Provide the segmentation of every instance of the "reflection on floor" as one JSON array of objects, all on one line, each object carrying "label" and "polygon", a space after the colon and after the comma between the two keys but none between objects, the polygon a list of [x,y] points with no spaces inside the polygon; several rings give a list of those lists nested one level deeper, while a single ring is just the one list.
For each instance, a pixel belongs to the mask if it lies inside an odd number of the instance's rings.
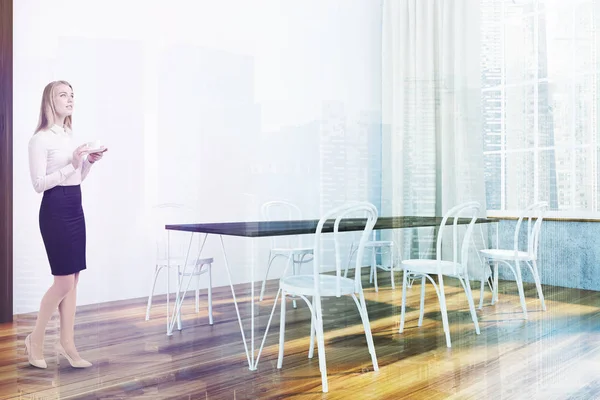
[{"label": "reflection on floor", "polygon": [[[408,296],[406,330],[398,334],[401,293],[401,284],[393,292],[381,273],[379,293],[363,278],[380,371],[373,372],[359,316],[351,298],[329,299],[324,302],[327,365],[329,377],[329,394],[322,394],[317,355],[311,361],[307,358],[310,322],[307,307],[299,301],[297,309],[287,307],[286,342],[283,370],[276,369],[279,317],[275,316],[257,372],[249,371],[229,288],[216,288],[213,294],[215,325],[209,326],[206,307],[195,313],[193,295],[187,300],[183,310],[183,330],[166,337],[166,296],[156,297],[150,321],[144,321],[146,298],[79,307],[76,334],[80,352],[95,365],[85,370],[72,369],[64,358],[57,366],[57,355],[51,350],[59,329],[57,316],[50,322],[46,345],[47,370],[29,367],[24,351],[24,339],[34,324],[35,314],[17,315],[13,324],[0,325],[0,399],[18,398],[27,399],[168,399],[346,398],[359,399],[441,398],[474,399],[600,398],[600,292],[545,286],[547,312],[542,312],[533,285],[525,286],[530,320],[523,320],[515,282],[500,282],[500,302],[493,306],[488,303],[491,297],[488,289],[483,309],[478,311],[482,335],[475,334],[464,293],[455,286],[446,289],[453,348],[446,349],[438,303],[432,286],[428,286],[424,325],[417,328],[420,283],[415,283]],[[277,288],[277,280],[269,283],[266,298],[257,308],[261,332],[266,324]],[[249,285],[240,285],[237,290],[243,316],[249,317]],[[474,286],[475,300],[478,304],[478,286]]]}]

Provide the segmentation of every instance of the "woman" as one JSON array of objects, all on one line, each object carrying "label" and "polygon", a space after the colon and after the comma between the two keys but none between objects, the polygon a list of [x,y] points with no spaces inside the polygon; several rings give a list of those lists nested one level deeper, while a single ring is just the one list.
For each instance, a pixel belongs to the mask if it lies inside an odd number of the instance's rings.
[{"label": "woman", "polygon": [[57,307],[60,315],[60,339],[55,346],[56,350],[66,358],[74,368],[82,368],[93,365],[79,356],[74,341],[74,323],[76,308],[76,291],[80,271],[86,269],[86,239],[85,222],[82,206],[80,184],[88,174],[93,164],[102,158],[104,151],[90,154],[85,144],[77,147],[71,129],[74,98],[71,85],[64,81],[55,81],[48,84],[43,91],[38,127],[29,142],[29,159],[31,179],[35,190],[43,195],[39,215],[39,225],[54,280],[53,284],[43,296],[35,327],[24,341],[30,365],[40,368],[47,368],[43,353],[46,326]]}]

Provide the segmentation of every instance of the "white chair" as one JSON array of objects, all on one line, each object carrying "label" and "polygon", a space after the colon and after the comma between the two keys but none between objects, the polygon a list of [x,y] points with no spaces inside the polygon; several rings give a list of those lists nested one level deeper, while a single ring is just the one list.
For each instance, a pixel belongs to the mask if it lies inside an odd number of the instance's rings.
[{"label": "white chair", "polygon": [[[377,240],[375,230],[372,234],[372,239],[365,244],[365,248],[370,251],[371,255],[370,274],[370,283],[375,282],[375,289],[378,293],[377,268],[378,268],[390,273],[391,285],[392,289],[395,290],[394,269],[394,263],[398,261],[397,246],[393,240],[388,241],[384,240]],[[344,276],[347,277],[348,269],[352,259],[356,253],[358,248],[353,241],[351,245],[347,264]],[[377,255],[380,255],[383,261],[383,256],[389,255],[389,265],[377,264]]]},{"label": "white chair", "polygon": [[[286,305],[286,296],[297,296],[305,301],[311,312],[311,330],[309,358],[313,358],[314,348],[314,337],[316,333],[319,363],[322,380],[322,392],[328,392],[328,387],[326,363],[324,344],[323,317],[321,306],[321,297],[340,297],[344,295],[351,295],[358,309],[364,328],[369,351],[375,371],[379,370],[373,341],[360,277],[361,263],[363,252],[377,218],[377,210],[372,204],[365,202],[353,202],[337,208],[325,214],[320,220],[316,229],[315,237],[313,274],[307,275],[293,275],[281,278],[280,285],[268,324],[270,323],[277,304],[278,297],[281,292],[281,307],[279,349],[277,368],[282,368],[284,348]],[[340,249],[339,226],[343,219],[356,217],[365,217],[365,223],[358,247],[354,279],[342,277],[341,253]],[[322,245],[324,227],[332,231],[335,247],[335,275],[321,273],[322,265]],[[308,300],[309,295],[313,300]]]},{"label": "white chair", "polygon": [[[156,261],[151,288],[147,303],[146,320],[150,320],[150,313],[154,291],[159,274],[163,268],[177,267],[177,289],[176,296],[177,300],[181,293],[183,278],[188,278],[188,286],[192,277],[196,277],[195,300],[195,309],[198,314],[200,307],[199,293],[200,289],[200,275],[208,274],[208,308],[209,324],[213,325],[212,302],[212,268],[213,258],[206,258],[198,259],[194,257],[194,253],[190,252],[186,269],[184,266],[186,262],[185,255],[192,244],[191,240],[193,236],[190,235],[190,241],[182,238],[188,235],[177,232],[171,234],[171,239],[167,241],[167,233],[165,229],[166,224],[185,223],[185,215],[190,213],[190,208],[178,203],[165,203],[154,206],[156,225]],[[170,287],[170,271],[167,271],[167,307],[169,307]],[[181,322],[178,317],[178,329],[181,330]]]},{"label": "white chair", "polygon": [[[548,202],[539,202],[531,205],[524,210],[519,217],[515,228],[513,249],[508,250],[498,249],[484,249],[480,251],[488,263],[493,264],[494,272],[494,284],[492,287],[492,305],[498,300],[498,265],[502,264],[509,267],[515,277],[520,299],[521,306],[526,320],[528,317],[524,294],[521,270],[521,262],[528,266],[533,276],[542,308],[545,312],[546,309],[537,263],[539,241],[543,219],[548,207]],[[527,244],[526,250],[520,250],[519,241],[521,226],[525,218],[527,221],[527,230],[526,234]],[[479,309],[483,306],[484,286],[482,281]]]},{"label": "white chair", "polygon": [[[424,313],[425,285],[427,279],[433,284],[439,300],[447,347],[451,347],[451,343],[444,286],[444,276],[453,277],[458,279],[465,291],[476,332],[479,336],[480,331],[470,285],[467,266],[469,248],[473,228],[479,212],[480,204],[476,202],[468,202],[457,206],[449,210],[443,218],[439,228],[436,244],[436,259],[415,259],[403,260],[401,264],[404,271],[403,282],[400,328],[398,332],[403,333],[405,318],[406,294],[407,281],[410,276],[421,277],[421,288],[420,311],[418,326],[422,326]],[[451,238],[452,242],[452,260],[444,260],[442,253],[442,242],[447,243],[444,239],[446,235],[445,229],[450,219],[452,223],[448,225],[452,232]],[[470,222],[466,227],[466,231],[461,241],[459,235],[459,218],[464,218],[465,216],[470,217]],[[438,280],[437,285],[431,276],[437,276]]]},{"label": "white chair", "polygon": [[[263,300],[268,274],[273,262],[279,257],[287,259],[287,264],[284,273],[284,275],[291,265],[293,275],[297,275],[300,266],[313,260],[313,247],[302,246],[301,240],[298,235],[271,237],[271,247],[269,254],[266,274],[262,284],[260,295],[260,301]],[[291,203],[284,201],[270,201],[263,204],[261,208],[261,213],[264,219],[268,221],[279,220],[301,220],[302,216],[299,207]],[[294,299],[293,305],[296,309],[296,302]]]}]

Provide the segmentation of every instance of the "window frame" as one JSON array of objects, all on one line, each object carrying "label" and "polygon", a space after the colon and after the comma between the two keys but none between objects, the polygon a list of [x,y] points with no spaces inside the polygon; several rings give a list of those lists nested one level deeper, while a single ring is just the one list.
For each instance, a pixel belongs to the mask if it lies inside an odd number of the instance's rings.
[{"label": "window frame", "polygon": [[[491,217],[508,218],[517,217],[520,211],[507,208],[506,180],[507,176],[507,156],[511,154],[532,152],[533,162],[533,197],[535,202],[540,201],[540,152],[551,150],[565,150],[570,153],[571,165],[566,168],[571,168],[569,188],[575,188],[577,180],[577,164],[576,160],[577,150],[584,148],[592,151],[592,173],[594,177],[592,188],[591,209],[581,209],[573,208],[560,210],[549,210],[546,215],[550,218],[580,220],[600,220],[600,210],[598,174],[600,167],[600,145],[598,137],[598,124],[596,124],[596,132],[589,143],[577,143],[576,113],[572,112],[571,121],[567,138],[570,144],[566,147],[562,145],[557,146],[555,142],[549,146],[540,145],[540,116],[539,103],[539,90],[541,83],[549,86],[554,82],[560,82],[547,75],[540,78],[540,16],[545,17],[546,11],[540,9],[538,0],[533,0],[528,4],[533,4],[534,11],[523,13],[517,17],[520,22],[532,17],[533,25],[533,42],[534,58],[533,78],[507,83],[506,43],[505,45],[506,28],[509,23],[516,21],[513,14],[508,19],[506,13],[507,7],[506,2],[502,1],[500,21],[494,22],[493,26],[500,29],[500,44],[502,59],[500,63],[500,82],[496,85],[481,87],[482,99],[485,92],[497,92],[500,105],[500,142],[496,149],[483,151],[484,158],[491,155],[500,155],[500,209],[488,209],[486,204],[487,215]],[[511,149],[507,148],[506,117],[506,110],[507,88],[521,88],[533,87],[533,146],[525,147]],[[578,79],[594,76],[598,77],[600,73],[597,63],[590,70],[576,71],[575,66],[571,63],[571,74],[566,77],[565,82],[569,83],[571,94],[571,100],[570,111],[577,109],[574,102],[576,83]],[[570,204],[572,208],[576,203],[577,190],[570,190]],[[572,29],[573,33],[569,40],[577,39],[574,30],[576,20],[572,20]],[[573,11],[572,16],[575,17],[575,6],[581,4],[582,0],[572,3]],[[485,144],[486,134],[486,129],[482,129],[482,136]],[[600,119],[598,112],[599,107],[595,109],[596,121]],[[573,54],[575,46],[571,46]],[[600,102],[600,96],[596,95]],[[557,186],[557,196],[559,190]]]}]

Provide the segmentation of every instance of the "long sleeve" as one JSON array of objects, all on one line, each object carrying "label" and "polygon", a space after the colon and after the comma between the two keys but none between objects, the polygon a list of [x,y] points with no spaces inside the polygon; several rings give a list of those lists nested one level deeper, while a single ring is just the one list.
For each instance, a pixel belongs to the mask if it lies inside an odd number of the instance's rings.
[{"label": "long sleeve", "polygon": [[34,137],[29,143],[29,162],[31,181],[36,192],[41,193],[58,185],[64,181],[76,171],[71,162],[61,168],[47,175],[47,149],[43,140]]},{"label": "long sleeve", "polygon": [[82,163],[81,178],[82,182],[86,177],[91,169],[92,165],[92,163],[90,163],[87,157]]}]

